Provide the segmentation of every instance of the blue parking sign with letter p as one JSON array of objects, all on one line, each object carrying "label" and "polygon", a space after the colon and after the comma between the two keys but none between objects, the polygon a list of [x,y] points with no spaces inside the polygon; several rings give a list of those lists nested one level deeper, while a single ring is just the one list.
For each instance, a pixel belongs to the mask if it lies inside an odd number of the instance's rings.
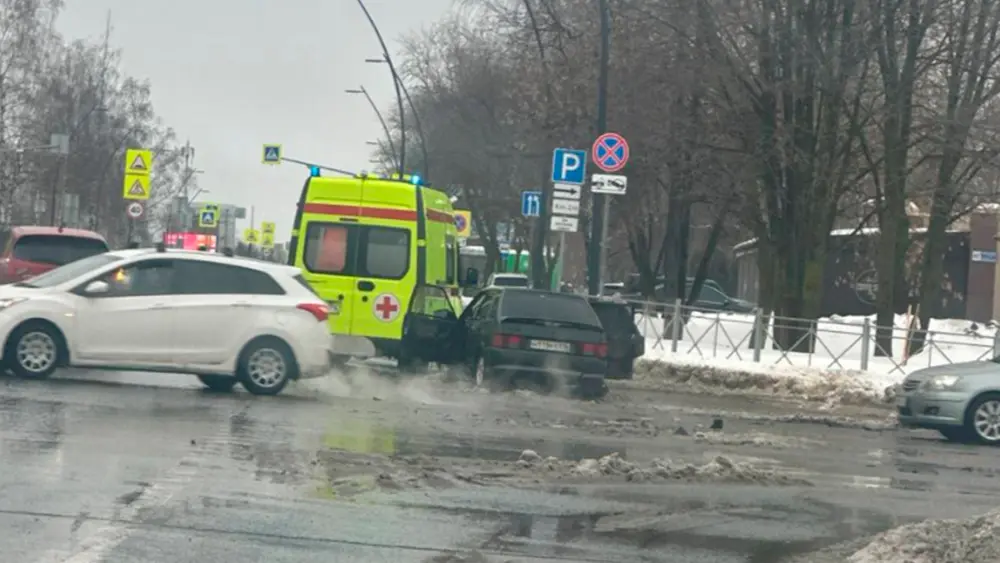
[{"label": "blue parking sign with letter p", "polygon": [[552,176],[551,178],[554,183],[577,184],[581,184],[585,183],[586,173],[587,151],[583,150],[565,149],[560,148],[554,150],[553,155]]}]

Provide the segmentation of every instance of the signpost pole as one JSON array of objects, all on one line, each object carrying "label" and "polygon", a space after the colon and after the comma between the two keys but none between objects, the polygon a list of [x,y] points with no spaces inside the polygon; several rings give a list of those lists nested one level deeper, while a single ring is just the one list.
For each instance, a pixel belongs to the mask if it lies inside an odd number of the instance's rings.
[{"label": "signpost pole", "polygon": [[560,232],[559,239],[559,251],[556,264],[556,274],[553,291],[561,291],[562,283],[562,276],[563,264],[565,256],[566,236],[566,232]]},{"label": "signpost pole", "polygon": [[[602,194],[592,194],[591,230],[588,248],[588,288],[591,295],[600,295],[601,283],[601,269],[603,237],[605,232],[604,223],[606,203],[606,197]],[[609,9],[607,0],[598,0],[600,12],[600,25],[601,47],[598,87],[597,134],[602,135],[607,132],[607,98],[610,42],[610,24]]]}]

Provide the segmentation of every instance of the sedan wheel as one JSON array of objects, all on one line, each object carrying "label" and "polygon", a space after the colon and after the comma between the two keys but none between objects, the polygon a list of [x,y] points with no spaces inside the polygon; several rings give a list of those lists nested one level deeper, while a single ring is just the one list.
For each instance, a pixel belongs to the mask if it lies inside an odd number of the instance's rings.
[{"label": "sedan wheel", "polygon": [[269,339],[262,339],[251,344],[242,355],[237,376],[240,382],[249,392],[258,395],[275,395],[281,392],[293,377],[294,364],[292,356],[286,345],[281,341]]},{"label": "sedan wheel", "polygon": [[986,395],[976,400],[970,409],[967,424],[978,440],[985,444],[1000,444],[1000,396],[994,395]]},{"label": "sedan wheel", "polygon": [[39,323],[28,323],[16,329],[11,336],[5,354],[7,363],[12,371],[19,377],[35,379],[41,379],[49,377],[55,370],[58,364],[60,353],[59,339],[53,329],[46,325]]}]

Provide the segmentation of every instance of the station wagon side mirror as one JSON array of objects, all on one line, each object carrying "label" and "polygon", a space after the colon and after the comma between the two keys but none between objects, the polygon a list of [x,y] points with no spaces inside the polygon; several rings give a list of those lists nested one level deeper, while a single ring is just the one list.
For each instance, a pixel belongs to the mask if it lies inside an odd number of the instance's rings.
[{"label": "station wagon side mirror", "polygon": [[466,270],[465,281],[464,285],[467,287],[474,287],[478,285],[479,281],[479,273],[477,269],[471,267]]},{"label": "station wagon side mirror", "polygon": [[84,289],[84,293],[87,295],[99,295],[106,294],[110,291],[110,287],[108,283],[99,279],[88,284]]}]

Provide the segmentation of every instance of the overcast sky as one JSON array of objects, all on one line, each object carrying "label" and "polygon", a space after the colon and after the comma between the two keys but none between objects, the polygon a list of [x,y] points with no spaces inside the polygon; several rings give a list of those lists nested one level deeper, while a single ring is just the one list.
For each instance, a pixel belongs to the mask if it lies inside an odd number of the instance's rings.
[{"label": "overcast sky", "polygon": [[[197,199],[256,207],[256,221],[276,221],[279,241],[288,240],[295,206],[307,169],[297,165],[265,166],[259,162],[263,142],[282,143],[286,156],[353,170],[367,168],[370,150],[364,141],[377,139],[382,129],[364,98],[347,94],[343,90],[364,85],[383,109],[395,100],[389,71],[384,65],[366,64],[363,59],[380,56],[380,47],[356,0],[186,0],[68,0],[59,28],[69,38],[100,38],[110,10],[114,45],[123,49],[123,68],[129,74],[151,80],[156,110],[165,122],[196,149],[195,166],[205,171],[198,183],[209,192]],[[394,54],[401,35],[434,22],[450,9],[454,0],[369,0],[365,1]]]}]

